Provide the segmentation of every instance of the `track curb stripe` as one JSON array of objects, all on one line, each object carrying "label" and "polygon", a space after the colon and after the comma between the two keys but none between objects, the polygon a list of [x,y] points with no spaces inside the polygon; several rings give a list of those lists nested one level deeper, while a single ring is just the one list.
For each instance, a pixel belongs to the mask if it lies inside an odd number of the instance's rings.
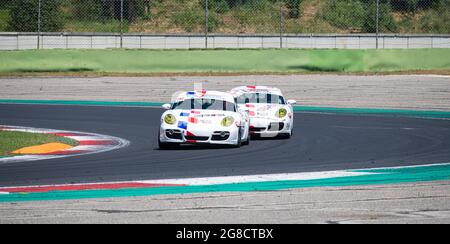
[{"label": "track curb stripe", "polygon": [[[441,164],[406,167],[383,168],[342,171],[344,173],[359,173],[352,176],[335,177],[315,179],[280,180],[276,181],[231,183],[223,184],[177,186],[163,186],[130,188],[77,190],[40,192],[20,193],[11,193],[0,196],[0,202],[40,201],[59,200],[88,199],[97,198],[130,197],[161,195],[203,193],[226,192],[273,191],[287,189],[319,187],[335,187],[367,185],[395,184],[434,181],[450,180],[450,163]],[[152,181],[139,181],[130,183],[142,183],[151,184]],[[5,192],[4,188],[0,188],[0,192]]]},{"label": "track curb stripe", "polygon": [[0,125],[3,131],[17,131],[33,133],[52,134],[57,136],[70,138],[78,141],[79,145],[65,150],[56,151],[48,153],[44,153],[28,155],[23,155],[1,158],[0,159],[0,164],[17,162],[34,161],[46,159],[63,158],[61,157],[77,156],[105,152],[119,149],[129,145],[129,141],[119,138],[110,136],[91,133],[48,129],[14,126],[4,125]]}]

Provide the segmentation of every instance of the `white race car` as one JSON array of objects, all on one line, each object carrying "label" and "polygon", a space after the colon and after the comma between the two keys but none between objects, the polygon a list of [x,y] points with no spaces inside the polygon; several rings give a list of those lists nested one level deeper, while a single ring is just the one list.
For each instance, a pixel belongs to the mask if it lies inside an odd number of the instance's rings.
[{"label": "white race car", "polygon": [[293,106],[297,102],[294,100],[286,100],[283,95],[280,89],[263,86],[243,86],[232,89],[230,92],[235,98],[235,100],[241,110],[245,110],[248,111],[250,119],[250,132],[252,136],[271,137],[282,136],[289,139],[293,133],[293,125],[294,119]]},{"label": "white race car", "polygon": [[166,104],[162,107],[168,110],[161,116],[161,124],[158,139],[160,149],[169,149],[184,144],[206,144],[229,145],[236,147],[243,145],[248,145],[250,140],[249,131],[249,119],[248,114],[244,111],[239,110],[233,96],[227,93],[212,91],[194,91],[181,93],[173,104]]}]

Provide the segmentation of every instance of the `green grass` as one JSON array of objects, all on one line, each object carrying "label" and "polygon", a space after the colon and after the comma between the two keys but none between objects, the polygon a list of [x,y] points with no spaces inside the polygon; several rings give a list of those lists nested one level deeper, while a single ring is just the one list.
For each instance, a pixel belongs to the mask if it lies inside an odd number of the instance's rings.
[{"label": "green grass", "polygon": [[363,73],[399,72],[410,71],[450,71],[450,49],[419,49],[401,50],[395,49],[373,50],[308,50],[294,49],[236,50],[127,50],[113,49],[111,50],[38,50],[16,51],[0,51],[0,59],[6,62],[0,62],[0,73],[43,72],[81,72],[139,74],[164,73],[298,73],[304,72]]},{"label": "green grass", "polygon": [[54,135],[43,134],[22,132],[4,131],[0,131],[0,157],[13,156],[9,153],[21,148],[31,146],[40,145],[48,143],[62,143],[67,144],[73,146],[77,146],[77,141],[63,137],[59,137]]}]

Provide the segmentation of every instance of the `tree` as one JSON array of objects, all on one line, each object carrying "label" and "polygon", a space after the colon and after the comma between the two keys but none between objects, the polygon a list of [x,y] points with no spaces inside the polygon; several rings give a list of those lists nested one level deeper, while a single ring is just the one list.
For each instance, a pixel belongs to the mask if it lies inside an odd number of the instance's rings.
[{"label": "tree", "polygon": [[[8,23],[7,29],[8,31],[23,32],[38,32],[38,17],[39,1],[21,0],[17,0],[12,3],[11,10],[11,17]],[[63,23],[60,8],[61,4],[60,0],[41,0],[41,26],[40,30],[44,32],[50,32],[61,31],[63,27]]]}]

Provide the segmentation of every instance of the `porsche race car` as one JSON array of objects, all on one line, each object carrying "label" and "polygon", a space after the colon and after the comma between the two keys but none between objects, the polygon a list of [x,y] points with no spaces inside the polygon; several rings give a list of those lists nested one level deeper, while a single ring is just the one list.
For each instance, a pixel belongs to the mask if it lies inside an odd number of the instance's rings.
[{"label": "porsche race car", "polygon": [[294,100],[286,100],[283,95],[281,89],[263,86],[241,86],[233,89],[229,92],[235,97],[235,100],[241,110],[245,110],[248,112],[250,119],[250,132],[252,136],[271,137],[282,136],[289,139],[293,134],[293,125],[294,119],[293,106],[297,102]]},{"label": "porsche race car", "polygon": [[194,91],[181,93],[172,104],[166,104],[162,106],[168,110],[162,114],[160,129],[158,140],[160,149],[169,149],[184,144],[205,144],[228,145],[235,147],[249,144],[250,140],[249,131],[249,115],[244,111],[239,110],[233,96],[228,93],[213,91]]}]

